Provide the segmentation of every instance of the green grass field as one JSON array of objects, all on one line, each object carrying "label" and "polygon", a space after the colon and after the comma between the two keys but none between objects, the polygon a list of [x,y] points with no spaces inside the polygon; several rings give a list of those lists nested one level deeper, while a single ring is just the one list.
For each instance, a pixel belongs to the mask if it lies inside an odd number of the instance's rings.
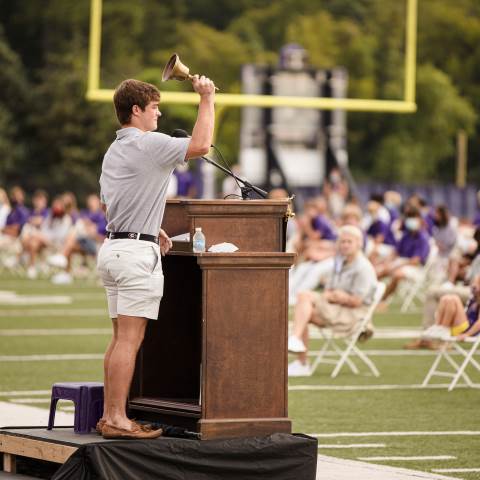
[{"label": "green grass field", "polygon": [[[448,460],[376,460],[375,463],[422,470],[461,468],[480,468],[480,418],[477,409],[480,405],[480,389],[458,388],[449,393],[445,388],[424,389],[418,388],[434,359],[433,352],[409,353],[401,349],[406,339],[373,339],[362,346],[371,356],[381,373],[379,379],[367,374],[353,375],[345,368],[335,380],[328,376],[334,366],[322,365],[312,377],[290,379],[289,385],[289,416],[293,421],[294,431],[318,435],[321,454],[351,459],[385,456],[434,456],[449,455],[457,458]],[[102,355],[108,342],[110,326],[102,287],[91,284],[76,283],[68,286],[56,286],[45,280],[32,281],[5,275],[0,278],[0,400],[48,408],[49,395],[30,391],[48,391],[55,381],[102,381]],[[419,328],[420,313],[400,315],[394,304],[387,313],[375,315],[375,325],[381,329],[386,327]],[[1,298],[4,291],[14,292],[22,298],[26,296],[67,296],[71,303],[31,305],[26,302],[8,303]],[[453,478],[480,479],[479,472],[445,473]],[[94,329],[93,331],[65,332],[58,329]],[[312,340],[311,350],[318,350],[321,340]],[[84,355],[75,359],[62,358],[61,355]],[[472,378],[480,384],[480,376],[472,372]],[[339,448],[351,444],[360,446],[353,448]],[[22,396],[18,391],[31,392]],[[33,329],[41,331],[26,332]]]}]

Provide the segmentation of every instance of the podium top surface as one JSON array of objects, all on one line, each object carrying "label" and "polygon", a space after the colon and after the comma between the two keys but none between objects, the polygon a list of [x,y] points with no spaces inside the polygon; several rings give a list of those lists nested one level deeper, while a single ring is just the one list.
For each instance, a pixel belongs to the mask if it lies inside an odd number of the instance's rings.
[{"label": "podium top surface", "polygon": [[265,215],[269,216],[282,217],[286,215],[289,209],[289,204],[288,200],[234,200],[212,199],[173,199],[167,201],[166,210],[183,211],[189,216],[225,214],[228,215],[234,215],[243,214],[248,216],[255,215]]},{"label": "podium top surface", "polygon": [[289,203],[287,199],[283,200],[258,199],[252,200],[244,200],[238,199],[239,200],[210,199],[183,199],[171,199],[167,200],[167,204],[181,204],[204,205],[272,205],[285,206]]}]

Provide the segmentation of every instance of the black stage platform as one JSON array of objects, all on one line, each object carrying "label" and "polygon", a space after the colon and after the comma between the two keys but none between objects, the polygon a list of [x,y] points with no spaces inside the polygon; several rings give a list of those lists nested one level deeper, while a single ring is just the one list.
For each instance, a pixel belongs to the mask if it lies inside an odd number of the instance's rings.
[{"label": "black stage platform", "polygon": [[254,480],[258,479],[273,480],[315,480],[317,456],[317,440],[304,435],[278,433],[268,436],[199,441],[188,439],[163,437],[153,440],[105,440],[97,434],[78,435],[74,433],[72,428],[56,428],[51,431],[41,428],[9,428],[0,430],[0,453],[4,453],[4,470],[15,472],[15,459],[16,455],[62,464],[51,480],[96,480],[105,479],[138,480],[191,480]]}]

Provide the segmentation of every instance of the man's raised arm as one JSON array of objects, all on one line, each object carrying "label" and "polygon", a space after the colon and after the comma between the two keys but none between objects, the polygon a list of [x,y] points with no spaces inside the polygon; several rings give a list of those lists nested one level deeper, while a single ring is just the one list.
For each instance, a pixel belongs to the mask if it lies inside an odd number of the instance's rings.
[{"label": "man's raised arm", "polygon": [[214,103],[215,93],[215,85],[211,80],[203,76],[199,77],[196,74],[193,79],[193,88],[200,96],[200,100],[196,122],[192,132],[191,140],[186,155],[186,159],[196,158],[207,154],[212,143],[213,137],[215,117]]}]

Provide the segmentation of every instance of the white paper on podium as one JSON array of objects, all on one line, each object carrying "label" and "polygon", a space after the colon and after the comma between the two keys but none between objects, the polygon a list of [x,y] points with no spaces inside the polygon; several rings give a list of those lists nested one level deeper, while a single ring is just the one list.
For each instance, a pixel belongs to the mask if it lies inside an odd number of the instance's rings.
[{"label": "white paper on podium", "polygon": [[187,233],[180,234],[176,236],[169,238],[173,241],[185,242],[189,242],[190,240],[190,233],[187,232]]},{"label": "white paper on podium", "polygon": [[225,242],[219,244],[213,245],[208,249],[209,252],[216,253],[232,253],[238,250],[237,246],[231,243]]}]

